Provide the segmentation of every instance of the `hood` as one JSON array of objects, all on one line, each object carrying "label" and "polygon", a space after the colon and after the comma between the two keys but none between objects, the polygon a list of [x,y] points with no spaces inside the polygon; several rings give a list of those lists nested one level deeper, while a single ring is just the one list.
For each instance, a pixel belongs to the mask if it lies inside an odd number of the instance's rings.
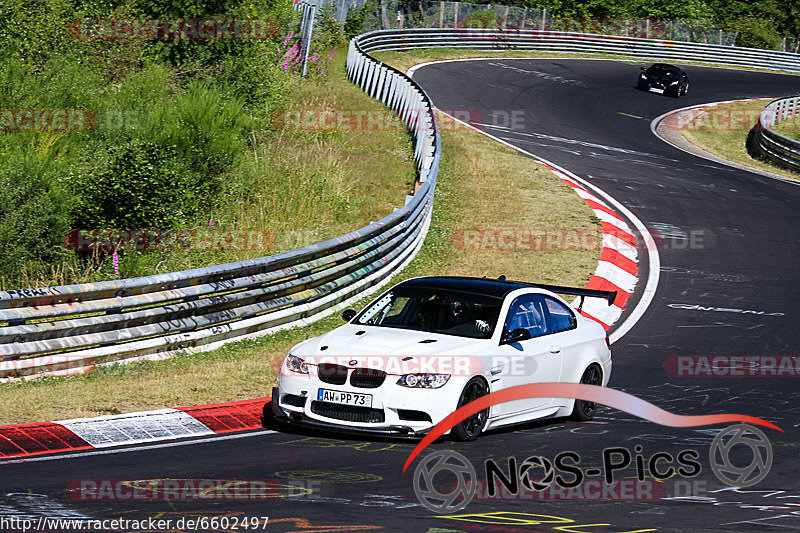
[{"label": "hood", "polygon": [[409,330],[370,326],[347,324],[321,336],[310,339],[297,345],[291,350],[292,354],[303,357],[309,362],[315,362],[315,356],[322,358],[334,357],[383,356],[446,355],[476,355],[487,352],[492,343],[491,339],[477,339]]}]

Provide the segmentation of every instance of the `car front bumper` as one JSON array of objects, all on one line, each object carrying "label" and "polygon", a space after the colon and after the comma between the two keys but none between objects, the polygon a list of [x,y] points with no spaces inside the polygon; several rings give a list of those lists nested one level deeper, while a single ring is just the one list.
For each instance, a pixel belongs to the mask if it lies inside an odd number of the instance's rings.
[{"label": "car front bumper", "polygon": [[667,92],[680,90],[681,84],[679,83],[672,85],[671,82],[662,82],[654,80],[639,81],[639,86],[649,91],[658,93],[659,94],[663,94]]},{"label": "car front bumper", "polygon": [[[419,430],[405,425],[372,427],[368,428],[341,424],[328,421],[323,422],[307,417],[304,413],[295,411],[285,411],[274,401],[270,401],[273,418],[278,421],[290,424],[317,429],[324,431],[332,431],[338,433],[360,434],[373,436],[380,435],[402,438],[421,438],[431,429]],[[273,387],[272,398],[280,398],[278,387]]]},{"label": "car front bumper", "polygon": [[[443,387],[436,389],[418,389],[404,387],[396,384],[399,376],[388,375],[381,385],[374,388],[354,387],[349,383],[338,385],[322,382],[316,375],[280,373],[277,386],[273,390],[273,412],[289,422],[328,429],[404,436],[418,436],[426,433],[435,425],[455,410],[465,380],[453,376]],[[371,395],[371,407],[357,407],[318,400],[319,389],[333,390],[339,392]]]}]

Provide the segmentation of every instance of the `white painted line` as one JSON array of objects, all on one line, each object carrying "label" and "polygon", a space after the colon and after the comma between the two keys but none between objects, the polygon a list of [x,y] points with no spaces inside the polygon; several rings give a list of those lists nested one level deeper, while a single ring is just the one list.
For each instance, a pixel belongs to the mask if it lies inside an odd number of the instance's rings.
[{"label": "white painted line", "polygon": [[197,419],[182,411],[171,409],[162,409],[154,411],[135,412],[122,415],[109,415],[92,418],[82,418],[54,422],[67,428],[95,448],[100,448],[125,444],[143,443],[157,440],[183,438],[192,436],[213,434],[214,432]]},{"label": "white painted line", "polygon": [[511,128],[508,127],[489,124],[481,123],[474,122],[473,125],[478,126],[485,127],[502,130],[511,131],[516,131]]},{"label": "white painted line", "polygon": [[[540,162],[548,165],[564,173],[585,188],[593,191],[612,205],[615,209],[632,222],[644,241],[643,249],[647,250],[648,262],[648,278],[641,297],[625,320],[610,336],[610,342],[615,342],[623,337],[642,317],[651,303],[657,290],[660,274],[660,260],[653,237],[642,221],[621,203],[601,189],[562,167],[458,119],[449,114],[445,113],[459,123],[471,129],[532,158]],[[463,60],[441,60],[422,63],[408,69],[407,76],[412,77],[414,71],[422,66],[439,63],[461,61]],[[497,58],[480,58],[484,60]],[[534,59],[547,59],[545,58],[530,58]]]},{"label": "white painted line", "polygon": [[113,449],[98,450],[75,453],[64,455],[42,456],[19,458],[0,459],[0,465],[34,462],[65,460],[77,458],[124,453],[198,444],[235,439],[254,437],[277,433],[276,431],[267,429],[240,434],[215,435],[211,437],[174,442],[166,442],[159,444],[154,444]]}]

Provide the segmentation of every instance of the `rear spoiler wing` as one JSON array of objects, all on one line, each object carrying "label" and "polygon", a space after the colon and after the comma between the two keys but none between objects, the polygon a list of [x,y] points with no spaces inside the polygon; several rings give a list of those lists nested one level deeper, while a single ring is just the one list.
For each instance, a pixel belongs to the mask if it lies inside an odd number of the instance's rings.
[{"label": "rear spoiler wing", "polygon": [[580,302],[577,310],[581,312],[585,297],[593,297],[606,299],[609,306],[613,304],[617,295],[617,291],[608,291],[580,288],[560,286],[525,282],[514,282],[515,283],[547,290],[557,293],[576,296],[580,296]]}]

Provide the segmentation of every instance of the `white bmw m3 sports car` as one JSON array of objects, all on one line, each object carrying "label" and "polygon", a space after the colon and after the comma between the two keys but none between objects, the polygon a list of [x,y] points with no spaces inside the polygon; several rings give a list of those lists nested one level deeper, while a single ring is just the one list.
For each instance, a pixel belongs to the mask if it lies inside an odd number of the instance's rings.
[{"label": "white bmw m3 sports car", "polygon": [[[348,323],[324,335],[304,341],[292,348],[282,363],[272,399],[264,411],[278,420],[336,430],[362,431],[407,436],[421,436],[457,408],[488,393],[523,384],[550,382],[582,383],[607,386],[613,362],[607,335],[602,325],[583,316],[555,293],[603,298],[612,303],[617,293],[483,278],[449,277],[429,277],[406,280],[385,292],[359,313],[349,309],[342,314]],[[474,440],[485,430],[547,417],[569,416],[579,420],[590,420],[597,406],[593,402],[559,398],[529,398],[495,405],[464,420],[451,430],[451,436],[460,440]]]}]

